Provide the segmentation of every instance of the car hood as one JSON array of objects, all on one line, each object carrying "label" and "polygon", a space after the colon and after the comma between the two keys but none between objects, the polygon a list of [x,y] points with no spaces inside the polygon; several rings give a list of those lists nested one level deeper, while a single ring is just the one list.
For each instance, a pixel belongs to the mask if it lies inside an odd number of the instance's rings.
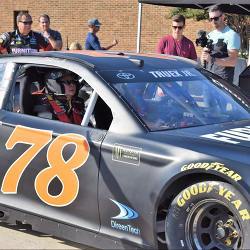
[{"label": "car hood", "polygon": [[155,135],[157,138],[156,140],[159,142],[180,148],[190,150],[204,154],[240,162],[249,165],[250,159],[249,149],[250,145],[250,120],[246,121],[234,122],[229,123],[209,125],[189,128],[187,128],[157,132]]},{"label": "car hood", "polygon": [[197,139],[216,142],[221,145],[226,144],[236,145],[244,147],[250,147],[250,120],[245,121],[241,121],[228,123],[208,125],[204,126],[199,126],[195,127],[176,130],[168,131],[168,134],[173,134],[176,136],[191,138],[195,138]]}]

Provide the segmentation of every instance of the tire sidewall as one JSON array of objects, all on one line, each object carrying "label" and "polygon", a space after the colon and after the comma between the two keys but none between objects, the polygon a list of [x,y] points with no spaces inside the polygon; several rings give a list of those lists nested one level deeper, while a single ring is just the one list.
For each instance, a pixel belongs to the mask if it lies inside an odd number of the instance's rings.
[{"label": "tire sidewall", "polygon": [[181,191],[175,198],[171,204],[166,220],[166,239],[167,245],[169,249],[189,249],[186,239],[186,223],[188,218],[195,208],[197,203],[206,200],[216,201],[221,204],[227,207],[233,214],[237,219],[239,223],[242,230],[243,238],[243,243],[242,248],[245,249],[250,246],[250,220],[249,215],[250,211],[248,202],[242,194],[235,188],[231,185],[227,183],[216,181],[206,181],[193,184]]}]

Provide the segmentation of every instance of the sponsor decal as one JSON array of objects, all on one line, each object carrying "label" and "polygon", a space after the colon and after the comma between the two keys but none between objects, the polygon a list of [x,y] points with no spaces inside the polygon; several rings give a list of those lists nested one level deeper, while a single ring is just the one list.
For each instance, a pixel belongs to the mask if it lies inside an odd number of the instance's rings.
[{"label": "sponsor decal", "polygon": [[109,199],[114,203],[115,203],[120,210],[120,213],[116,216],[111,218],[114,219],[123,219],[121,220],[133,219],[138,218],[138,213],[132,209],[127,206],[120,203],[112,199]]},{"label": "sponsor decal", "polygon": [[134,165],[139,165],[140,163],[140,154],[142,150],[141,148],[129,146],[127,145],[118,144],[114,144],[114,146],[112,154],[112,160],[120,162],[122,162]]},{"label": "sponsor decal", "polygon": [[250,141],[250,126],[246,126],[241,128],[236,128],[222,131],[211,134],[207,134],[200,136],[202,137],[214,140],[225,142],[233,144],[238,144],[242,142],[243,141]]},{"label": "sponsor decal", "polygon": [[36,49],[26,48],[13,48],[11,49],[13,54],[26,53],[38,52],[37,51]]},{"label": "sponsor decal", "polygon": [[174,70],[166,70],[162,71],[149,71],[149,73],[153,75],[156,78],[173,78],[180,77],[197,76],[192,72],[191,72],[188,70],[180,70],[182,71]]},{"label": "sponsor decal", "polygon": [[219,195],[227,200],[232,204],[233,204],[238,211],[243,221],[248,220],[250,220],[250,214],[248,210],[244,208],[242,208],[242,200],[238,199],[235,193],[224,187],[217,182],[212,182],[208,183],[201,183],[195,184],[184,190],[180,194],[177,199],[177,204],[179,207],[183,207],[186,203],[187,201],[191,199],[191,197],[204,193],[209,193],[213,191],[217,192]]},{"label": "sponsor decal", "polygon": [[131,80],[135,78],[135,75],[130,73],[126,73],[125,72],[121,73],[118,73],[117,76],[118,78],[127,80]]},{"label": "sponsor decal", "polygon": [[121,231],[123,231],[137,236],[141,234],[141,230],[137,227],[135,227],[128,223],[122,223],[115,221],[118,220],[132,220],[138,218],[139,216],[137,212],[131,208],[121,203],[110,198],[111,201],[118,207],[120,211],[118,215],[113,217],[111,217],[111,228]]},{"label": "sponsor decal", "polygon": [[127,225],[119,223],[113,220],[111,220],[111,228],[112,228],[116,229],[120,231],[124,231],[130,233],[134,235],[138,235],[139,237],[140,233],[141,233],[139,228],[131,226],[130,224],[125,224]]},{"label": "sponsor decal", "polygon": [[208,171],[208,170],[212,170],[223,174],[229,177],[236,182],[242,179],[242,178],[240,175],[224,165],[223,163],[215,162],[210,163],[204,162],[197,162],[199,163],[194,163],[186,164],[181,167],[181,171],[186,171],[194,169],[202,169]]}]

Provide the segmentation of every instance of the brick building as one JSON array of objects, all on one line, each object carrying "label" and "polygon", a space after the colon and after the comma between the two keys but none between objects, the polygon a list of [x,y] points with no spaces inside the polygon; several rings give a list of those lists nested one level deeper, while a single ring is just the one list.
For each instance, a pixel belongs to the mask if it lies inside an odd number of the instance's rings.
[{"label": "brick building", "polygon": [[[94,17],[98,17],[103,24],[98,35],[103,46],[108,45],[112,42],[113,38],[117,38],[119,42],[118,46],[114,47],[115,50],[136,51],[136,45],[138,10],[138,4],[137,0],[108,0],[110,1],[100,0],[89,1],[83,0],[43,0],[42,2],[35,0],[5,0],[0,3],[1,8],[0,17],[3,21],[0,27],[0,32],[11,31],[14,27],[16,14],[21,10],[28,10],[32,16],[34,21],[32,27],[33,30],[38,30],[38,18],[40,14],[47,13],[51,18],[51,27],[61,32],[65,49],[67,38],[69,44],[74,41],[78,41],[82,44],[85,39],[86,34],[88,30],[87,25],[87,19]],[[142,11],[141,51],[146,52],[154,52],[157,43],[160,37],[167,33],[171,32],[171,20],[165,18],[169,12],[169,8],[160,6],[148,5],[144,4]],[[191,40],[195,40],[197,31],[201,29],[210,30],[210,24],[204,21],[196,22],[191,19],[187,20],[185,33]]]}]

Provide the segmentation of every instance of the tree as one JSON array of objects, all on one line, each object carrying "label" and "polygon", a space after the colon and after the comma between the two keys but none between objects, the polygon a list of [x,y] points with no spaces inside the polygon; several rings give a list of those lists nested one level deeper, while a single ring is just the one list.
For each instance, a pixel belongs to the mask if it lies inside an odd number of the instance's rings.
[{"label": "tree", "polygon": [[243,15],[234,15],[236,14],[230,15],[226,14],[228,25],[238,33],[240,34],[241,40],[241,48],[240,55],[243,57],[247,56],[246,53],[247,50],[248,52],[248,45],[249,47],[248,40],[247,27],[249,19],[247,16]]}]

